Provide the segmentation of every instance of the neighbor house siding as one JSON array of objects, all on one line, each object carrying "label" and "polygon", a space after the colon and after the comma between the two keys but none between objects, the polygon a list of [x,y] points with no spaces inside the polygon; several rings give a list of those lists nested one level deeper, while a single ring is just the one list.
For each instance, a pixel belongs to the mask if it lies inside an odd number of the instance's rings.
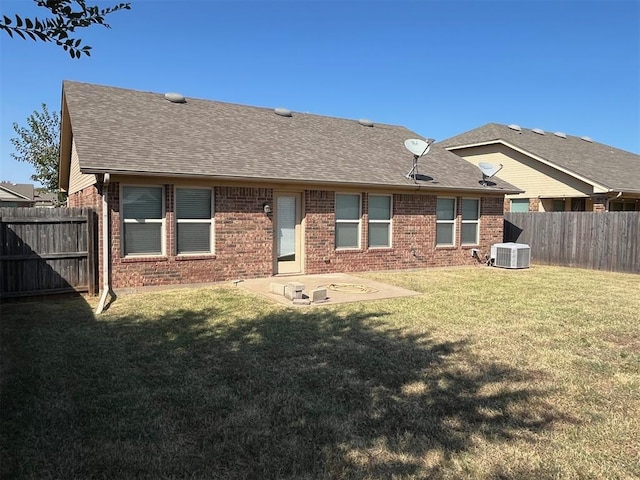
[{"label": "neighbor house siding", "polygon": [[75,140],[72,140],[72,146],[70,168],[70,172],[68,193],[72,194],[80,191],[91,185],[94,185],[97,181],[95,174],[85,174],[81,173],[79,163],[78,155],[75,143]]},{"label": "neighbor house siding", "polygon": [[493,144],[481,146],[457,149],[452,151],[476,166],[480,162],[487,162],[495,165],[502,164],[503,168],[496,176],[522,189],[524,193],[516,195],[510,195],[509,198],[568,197],[587,196],[593,192],[593,186],[557,170],[511,148],[501,144]]}]

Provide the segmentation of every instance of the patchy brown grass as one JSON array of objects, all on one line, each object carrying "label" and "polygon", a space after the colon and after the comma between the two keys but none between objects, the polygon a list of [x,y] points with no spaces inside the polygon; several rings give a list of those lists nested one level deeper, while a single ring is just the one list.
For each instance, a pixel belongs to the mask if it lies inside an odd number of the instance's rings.
[{"label": "patchy brown grass", "polygon": [[2,305],[0,392],[0,472],[3,478],[314,478],[632,478],[640,476],[640,365],[639,340],[640,280],[638,276],[549,267],[517,271],[481,268],[366,275],[424,293],[416,297],[297,310],[271,304],[238,289],[214,288],[133,295],[119,299],[104,316],[93,318],[93,300],[71,299],[40,303],[19,303]]}]

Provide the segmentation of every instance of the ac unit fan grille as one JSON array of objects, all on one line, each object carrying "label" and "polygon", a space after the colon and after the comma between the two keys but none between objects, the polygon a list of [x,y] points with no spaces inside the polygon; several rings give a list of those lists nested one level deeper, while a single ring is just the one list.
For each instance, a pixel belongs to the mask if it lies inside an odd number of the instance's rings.
[{"label": "ac unit fan grille", "polygon": [[495,255],[494,264],[496,267],[509,268],[529,268],[530,264],[530,248],[524,248],[504,247],[500,246],[496,248]]}]

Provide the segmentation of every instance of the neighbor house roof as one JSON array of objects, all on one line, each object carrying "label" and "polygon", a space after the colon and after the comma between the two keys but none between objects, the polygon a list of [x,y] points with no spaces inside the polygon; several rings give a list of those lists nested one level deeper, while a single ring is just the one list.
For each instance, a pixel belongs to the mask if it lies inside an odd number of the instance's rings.
[{"label": "neighbor house roof", "polygon": [[613,191],[640,192],[640,155],[594,141],[590,138],[546,132],[538,129],[520,128],[520,130],[504,125],[491,123],[442,141],[439,145],[451,151],[487,144],[500,143],[516,149],[553,167]]},{"label": "neighbor house roof", "polygon": [[5,193],[0,194],[0,199],[5,201],[20,202],[28,203],[33,201],[34,197],[34,188],[33,184],[15,184],[7,182],[0,182],[0,190]]},{"label": "neighbor house roof", "polygon": [[[289,117],[277,115],[272,108],[264,108],[190,98],[184,103],[171,103],[161,94],[66,81],[63,85],[62,138],[72,132],[82,173],[107,173],[261,180],[327,184],[362,185],[416,188],[416,183],[429,190],[470,190],[499,193],[520,192],[517,188],[501,180],[491,187],[480,186],[481,174],[477,168],[436,144],[419,163],[419,173],[432,178],[416,182],[405,177],[412,166],[413,156],[404,147],[404,140],[420,136],[404,127],[376,123],[373,127],[360,125],[359,121],[295,112]],[[61,157],[61,186],[68,182],[70,153]]]}]

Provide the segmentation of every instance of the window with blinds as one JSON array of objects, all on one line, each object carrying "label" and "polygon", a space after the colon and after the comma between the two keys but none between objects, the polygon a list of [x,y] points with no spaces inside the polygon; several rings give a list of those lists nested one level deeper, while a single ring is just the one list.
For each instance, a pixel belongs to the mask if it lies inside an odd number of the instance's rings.
[{"label": "window with blinds", "polygon": [[164,192],[163,187],[155,187],[123,186],[121,200],[122,206],[123,250],[124,255],[163,255],[163,241],[164,221],[163,200]]},{"label": "window with blinds", "polygon": [[360,248],[360,225],[361,211],[360,194],[335,194],[335,240],[337,249],[354,248]]},{"label": "window with blinds", "polygon": [[277,255],[278,261],[291,261],[295,260],[295,246],[296,208],[296,196],[278,196],[277,201]]},{"label": "window with blinds", "polygon": [[178,254],[204,254],[213,253],[213,242],[214,214],[212,189],[188,188],[176,188],[176,249]]},{"label": "window with blinds", "polygon": [[368,244],[370,248],[382,248],[391,246],[391,228],[392,206],[392,197],[389,195],[369,195],[368,200]]},{"label": "window with blinds", "polygon": [[461,245],[475,245],[479,244],[480,199],[462,198],[462,214],[461,237]]},{"label": "window with blinds", "polygon": [[455,230],[456,208],[456,198],[437,197],[436,238],[436,246],[455,246]]}]

